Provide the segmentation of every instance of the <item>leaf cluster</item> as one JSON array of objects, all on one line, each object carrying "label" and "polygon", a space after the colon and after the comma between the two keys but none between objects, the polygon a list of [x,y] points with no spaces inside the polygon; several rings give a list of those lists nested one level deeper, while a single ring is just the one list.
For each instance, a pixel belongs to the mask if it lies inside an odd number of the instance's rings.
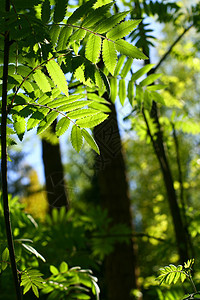
[{"label": "leaf cluster", "polygon": [[[33,2],[25,1],[24,5],[20,0],[14,0],[9,12],[2,12],[0,44],[1,54],[4,50],[4,36],[6,31],[10,33],[10,59],[8,67],[8,89],[9,93],[8,104],[8,112],[13,132],[17,134],[19,139],[23,139],[25,131],[37,127],[37,134],[41,133],[47,129],[57,117],[60,117],[56,130],[58,137],[64,133],[72,123],[71,138],[72,146],[79,152],[83,143],[83,139],[99,154],[99,149],[93,138],[85,128],[92,128],[105,120],[109,109],[101,96],[106,89],[110,94],[110,85],[106,73],[114,74],[118,59],[117,52],[132,58],[143,59],[147,58],[139,49],[127,42],[124,38],[139,25],[140,20],[133,20],[123,21],[129,11],[112,15],[110,11],[112,3],[100,6],[95,6],[96,1],[92,0],[80,6],[71,13],[67,1],[55,1],[55,5],[52,6],[49,0],[37,0],[32,8]],[[84,91],[75,95],[76,84],[89,86],[94,91],[86,96]],[[102,59],[106,72],[101,69],[98,64]],[[120,84],[122,91],[125,86],[122,80]],[[72,74],[68,81],[66,74]],[[75,83],[74,88],[69,85]],[[72,89],[74,94],[69,94]],[[3,64],[3,56],[0,60]]]}]

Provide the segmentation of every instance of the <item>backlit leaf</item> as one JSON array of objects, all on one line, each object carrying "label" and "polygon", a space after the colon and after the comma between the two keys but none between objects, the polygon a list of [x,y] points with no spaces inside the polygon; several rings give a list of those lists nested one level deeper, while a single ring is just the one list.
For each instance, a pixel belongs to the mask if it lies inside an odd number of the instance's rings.
[{"label": "backlit leaf", "polygon": [[85,138],[86,142],[90,145],[92,149],[100,155],[99,149],[98,146],[92,136],[84,129],[82,129],[81,132],[82,132],[82,136]]},{"label": "backlit leaf", "polygon": [[108,32],[106,36],[110,39],[112,40],[116,40],[124,37],[129,34],[132,30],[136,28],[141,21],[142,20],[130,20],[123,22],[112,29]]},{"label": "backlit leaf", "polygon": [[96,31],[101,34],[107,32],[112,28],[123,20],[129,12],[125,11],[127,12],[122,12],[114,15],[108,18],[104,18],[106,19],[100,23],[95,29],[95,31]]},{"label": "backlit leaf", "polygon": [[58,112],[52,111],[40,122],[40,123],[37,130],[37,134],[40,134],[50,126],[57,117],[59,114]]},{"label": "backlit leaf", "polygon": [[125,80],[123,77],[119,82],[119,98],[122,105],[123,107],[126,97],[126,89]]},{"label": "backlit leaf", "polygon": [[100,113],[97,114],[93,116],[87,117],[84,118],[77,121],[76,124],[81,127],[84,128],[91,128],[96,126],[101,123],[106,119],[108,118],[108,115],[105,114],[100,112]]},{"label": "backlit leaf", "polygon": [[66,79],[64,74],[60,67],[55,61],[56,60],[50,60],[47,64],[46,66],[49,74],[53,81],[60,91],[64,93],[67,97],[68,95],[68,87]]},{"label": "backlit leaf", "polygon": [[115,41],[115,46],[118,52],[119,52],[129,57],[131,57],[137,59],[147,59],[147,56],[142,53],[139,49],[126,41],[122,39]]},{"label": "backlit leaf", "polygon": [[114,43],[109,41],[105,39],[103,42],[102,55],[103,53],[103,60],[106,67],[111,74],[114,75],[114,71],[116,66],[117,60],[117,55]]},{"label": "backlit leaf", "polygon": [[73,125],[71,133],[71,142],[74,149],[78,152],[80,152],[81,149],[83,144],[83,139],[82,135],[81,130],[78,126],[74,125]]},{"label": "backlit leaf", "polygon": [[72,27],[65,26],[61,29],[57,45],[57,51],[64,50],[66,49],[66,45],[68,40],[71,35],[73,30]]},{"label": "backlit leaf", "polygon": [[88,41],[86,47],[86,52],[85,54],[87,59],[93,62],[93,63],[97,63],[98,59],[100,55],[101,47],[101,37],[100,37],[97,35],[95,35],[91,34],[88,39]]},{"label": "backlit leaf", "polygon": [[45,75],[42,71],[38,69],[38,71],[37,69],[33,75],[34,79],[36,82],[38,86],[44,93],[49,92],[51,91],[51,87],[48,80]]},{"label": "backlit leaf", "polygon": [[68,128],[70,124],[70,120],[66,117],[62,117],[64,118],[61,118],[58,122],[56,126],[56,134],[59,138],[62,134],[66,133],[65,132]]}]

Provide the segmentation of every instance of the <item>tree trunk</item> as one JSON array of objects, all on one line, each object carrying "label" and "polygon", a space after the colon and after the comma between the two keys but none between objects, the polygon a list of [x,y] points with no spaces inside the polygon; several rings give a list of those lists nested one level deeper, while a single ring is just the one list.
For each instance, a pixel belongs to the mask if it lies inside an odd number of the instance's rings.
[{"label": "tree trunk", "polygon": [[180,209],[178,203],[177,196],[174,187],[173,179],[170,167],[166,153],[163,140],[162,131],[160,127],[159,119],[158,115],[157,106],[155,102],[154,102],[152,107],[151,116],[155,123],[157,127],[156,138],[152,137],[148,123],[143,111],[143,114],[147,125],[147,129],[151,139],[155,153],[160,164],[161,169],[164,181],[168,199],[168,201],[172,218],[174,227],[177,245],[179,255],[180,259],[180,263],[182,264],[187,261],[189,257],[188,250],[188,246],[187,233],[185,229],[182,221]]},{"label": "tree trunk", "polygon": [[[132,219],[130,209],[130,199],[128,193],[128,186],[127,182],[124,158],[123,158],[121,142],[117,120],[115,106],[111,103],[111,109],[112,111],[108,119],[94,129],[95,138],[100,150],[101,155],[97,158],[96,165],[97,173],[99,184],[102,205],[108,212],[110,218],[112,218],[112,225],[121,223],[125,224],[132,229]],[[119,243],[115,244],[114,251],[107,256],[105,262],[105,273],[107,288],[107,300],[129,300],[135,298],[130,296],[131,290],[137,289],[137,274],[135,248],[133,239],[130,236],[128,243]],[[105,96],[106,100],[109,100],[107,94]]]},{"label": "tree trunk", "polygon": [[[53,144],[44,139],[42,139],[42,155],[44,167],[45,175],[45,180],[47,197],[49,205],[49,211],[51,212],[54,207],[57,208],[61,208],[59,207],[65,206],[68,211],[69,206],[67,192],[66,184],[64,178],[64,174],[63,167],[61,159],[60,147],[59,143],[55,144]],[[55,132],[56,122],[55,120],[51,126],[52,131]]]}]

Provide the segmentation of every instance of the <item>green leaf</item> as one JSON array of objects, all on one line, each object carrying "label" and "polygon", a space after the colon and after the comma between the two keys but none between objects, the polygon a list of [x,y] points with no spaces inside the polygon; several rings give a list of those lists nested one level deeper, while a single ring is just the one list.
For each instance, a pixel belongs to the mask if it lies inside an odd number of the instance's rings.
[{"label": "green leaf", "polygon": [[13,115],[14,120],[14,124],[13,125],[19,139],[21,142],[23,139],[26,128],[26,120],[22,117],[15,115],[14,117]]},{"label": "green leaf", "polygon": [[44,93],[49,92],[51,91],[51,87],[47,78],[43,72],[42,71],[38,69],[38,71],[37,69],[33,75],[34,79],[36,82],[38,86]]},{"label": "green leaf", "polygon": [[140,82],[140,86],[143,86],[141,87],[149,85],[153,83],[154,83],[154,81],[158,79],[162,74],[152,74],[150,75],[146,78]]},{"label": "green leaf", "polygon": [[66,115],[71,119],[78,119],[83,118],[87,116],[91,116],[97,114],[98,112],[98,110],[90,108],[91,109],[79,109],[69,113]]},{"label": "green leaf", "polygon": [[128,58],[121,72],[120,76],[123,78],[125,78],[130,70],[133,62],[133,58]]},{"label": "green leaf", "polygon": [[[84,27],[89,28],[95,24],[98,24],[107,17],[107,13],[113,4],[114,3],[109,3],[107,4],[102,6],[94,10],[91,10],[91,11],[87,17],[85,19],[82,25]],[[96,32],[96,29],[95,30]]]},{"label": "green leaf", "polygon": [[112,40],[115,40],[120,39],[124,37],[129,34],[132,30],[136,28],[141,21],[142,20],[130,20],[123,22],[109,31],[106,35],[106,37]]},{"label": "green leaf", "polygon": [[99,58],[101,49],[101,37],[100,37],[97,35],[95,35],[91,34],[88,39],[87,45],[86,46],[86,50],[85,54],[86,58],[96,64]]},{"label": "green leaf", "polygon": [[50,60],[47,64],[46,66],[49,74],[52,79],[57,87],[62,92],[67,96],[68,96],[68,87],[66,79],[64,74],[60,67],[55,61],[56,60]]},{"label": "green leaf", "polygon": [[128,84],[128,93],[127,94],[130,104],[133,105],[134,95],[134,83],[131,79]]},{"label": "green leaf", "polygon": [[108,118],[108,115],[105,114],[100,112],[100,113],[97,114],[93,116],[87,117],[84,118],[77,121],[76,124],[81,127],[84,128],[91,128],[96,126],[101,123],[106,119]]},{"label": "green leaf", "polygon": [[30,289],[32,285],[31,281],[30,280],[28,281],[27,282],[24,286],[23,294],[27,293]]},{"label": "green leaf", "polygon": [[2,259],[1,266],[0,270],[1,268],[0,273],[2,269],[3,272],[6,268],[7,268],[8,264],[7,262],[9,258],[9,252],[8,248],[5,248],[2,254]]},{"label": "green leaf", "polygon": [[3,261],[7,261],[9,258],[9,252],[8,248],[5,248],[2,254],[2,259]]},{"label": "green leaf", "polygon": [[125,55],[122,55],[120,56],[118,61],[114,72],[114,76],[118,76],[122,67],[123,64],[126,57]]},{"label": "green leaf", "polygon": [[67,112],[72,111],[76,109],[82,108],[92,103],[94,101],[83,100],[79,100],[81,101],[76,101],[72,103],[67,104],[59,107],[59,111]]},{"label": "green leaf", "polygon": [[181,273],[180,276],[181,282],[183,283],[187,277],[185,273]]},{"label": "green leaf", "polygon": [[126,87],[125,80],[123,77],[119,82],[119,98],[122,105],[123,107],[126,97]]},{"label": "green leaf", "polygon": [[110,97],[112,102],[115,103],[115,102],[117,95],[118,91],[117,86],[118,88],[117,83],[117,79],[116,77],[112,77],[110,80],[111,93]]},{"label": "green leaf", "polygon": [[46,262],[45,258],[34,248],[32,246],[22,243],[22,246],[27,250],[33,254],[37,257],[39,258],[44,262]]},{"label": "green leaf", "polygon": [[122,39],[115,41],[115,46],[117,51],[129,57],[131,57],[137,59],[148,59],[148,57],[141,52],[138,48],[130,44],[126,41]]},{"label": "green leaf", "polygon": [[161,84],[156,84],[154,85],[149,86],[146,88],[150,91],[155,91],[163,89],[164,89],[168,86]]},{"label": "green leaf", "polygon": [[53,18],[55,23],[61,22],[64,18],[66,13],[66,9],[68,1],[69,0],[56,0],[55,3],[54,14]]},{"label": "green leaf", "polygon": [[57,137],[59,137],[63,134],[65,133],[68,128],[70,124],[70,120],[66,117],[62,117],[64,118],[61,118],[58,122],[56,126],[56,133]]},{"label": "green leaf", "polygon": [[98,146],[92,136],[84,129],[81,130],[82,135],[86,141],[94,151],[98,153],[100,156],[100,152]]},{"label": "green leaf", "polygon": [[42,108],[38,111],[34,112],[32,116],[29,119],[27,123],[27,129],[28,131],[35,127],[47,114],[49,112],[49,108]]},{"label": "green leaf", "polygon": [[94,102],[92,103],[87,107],[94,108],[98,114],[99,111],[104,112],[111,112],[111,109],[106,105],[98,102]]},{"label": "green leaf", "polygon": [[37,298],[39,298],[39,294],[38,289],[35,285],[32,285],[32,288],[33,292]]},{"label": "green leaf", "polygon": [[51,42],[53,46],[56,44],[60,33],[61,28],[58,26],[54,24],[53,24],[50,31]]},{"label": "green leaf", "polygon": [[88,13],[96,1],[97,0],[91,0],[89,1],[88,1],[82,5],[77,8],[68,19],[67,23],[70,24],[74,24]]},{"label": "green leaf", "polygon": [[147,73],[153,68],[154,64],[149,64],[145,66],[138,70],[137,72],[133,73],[132,77],[131,78],[132,81],[135,81],[145,74]]},{"label": "green leaf", "polygon": [[83,144],[83,139],[82,135],[81,130],[78,126],[74,125],[73,125],[71,133],[71,142],[74,149],[78,152],[80,152],[81,149]]},{"label": "green leaf", "polygon": [[117,60],[117,55],[114,43],[109,41],[105,39],[104,38],[102,52],[103,56],[103,60],[106,67],[111,74],[114,75],[114,71],[116,66]]},{"label": "green leaf", "polygon": [[109,104],[109,101],[108,101],[102,97],[99,96],[95,93],[89,93],[88,91],[87,95],[87,99],[90,99],[96,102],[105,103],[105,104]]},{"label": "green leaf", "polygon": [[112,28],[123,20],[129,12],[127,11],[123,12],[122,12],[114,15],[108,18],[104,18],[106,19],[100,23],[96,28],[95,31],[101,34],[107,32]]},{"label": "green leaf", "polygon": [[48,22],[50,18],[51,9],[50,5],[50,1],[48,0],[44,0],[44,2],[42,4],[41,16],[42,20],[44,23],[48,23]]},{"label": "green leaf", "polygon": [[77,42],[81,41],[85,36],[86,34],[86,30],[82,29],[79,29],[75,31],[71,36],[69,41],[70,43]]},{"label": "green leaf", "polygon": [[59,112],[51,111],[40,123],[37,130],[37,134],[40,134],[50,126],[57,117],[59,114]]},{"label": "green leaf", "polygon": [[61,30],[58,40],[57,47],[57,51],[64,50],[66,49],[66,46],[67,42],[73,31],[72,27],[70,27],[64,26]]},{"label": "green leaf", "polygon": [[68,264],[67,263],[63,261],[60,265],[60,272],[63,273],[67,272],[68,270]]},{"label": "green leaf", "polygon": [[152,96],[151,97],[155,102],[160,103],[164,105],[165,105],[165,102],[163,96],[162,98],[162,94],[161,96],[158,92],[152,91],[148,93]]},{"label": "green leaf", "polygon": [[59,274],[59,270],[55,267],[56,266],[50,265],[50,272],[54,275],[55,275]]},{"label": "green leaf", "polygon": [[99,70],[98,70],[101,77],[103,81],[107,91],[107,93],[110,97],[110,85],[109,81],[107,77],[102,71],[100,68]]}]

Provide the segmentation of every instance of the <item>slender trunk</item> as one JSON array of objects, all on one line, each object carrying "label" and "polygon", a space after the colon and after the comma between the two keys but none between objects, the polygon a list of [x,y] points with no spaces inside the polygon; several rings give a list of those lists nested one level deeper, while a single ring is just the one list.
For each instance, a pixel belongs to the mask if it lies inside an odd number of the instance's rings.
[{"label": "slender trunk", "polygon": [[[115,106],[111,104],[112,111],[108,119],[94,129],[95,138],[100,150],[101,155],[97,159],[96,165],[102,205],[108,212],[109,216],[112,220],[112,225],[121,223],[125,224],[132,229],[132,219],[130,209],[130,199],[128,193],[128,186],[127,182],[124,158],[123,158],[121,142],[116,115]],[[107,288],[107,299],[112,300],[129,300],[135,298],[130,296],[131,290],[137,289],[137,274],[135,248],[134,240],[130,237],[128,243],[116,243],[112,253],[106,257],[105,264],[105,273]],[[105,98],[109,100],[106,93]]]},{"label": "slender trunk", "polygon": [[[68,210],[69,206],[67,194],[67,190],[66,185],[64,178],[64,172],[61,158],[60,147],[59,143],[55,144],[53,144],[44,139],[42,139],[42,153],[45,175],[45,180],[47,197],[49,205],[49,211],[51,212],[54,207],[57,208],[64,206],[66,207],[66,210]],[[52,131],[55,133],[56,121],[54,121],[54,122],[51,126]]]},{"label": "slender trunk", "polygon": [[156,138],[152,137],[150,130],[144,111],[143,110],[143,115],[147,126],[148,134],[150,135],[154,150],[160,165],[164,181],[168,199],[170,209],[174,227],[177,245],[178,251],[180,258],[180,263],[184,264],[183,263],[188,260],[189,257],[188,252],[188,248],[187,237],[184,226],[182,221],[180,209],[178,205],[177,195],[174,188],[173,179],[171,171],[166,153],[163,140],[162,132],[160,126],[157,109],[156,103],[154,101],[152,109],[151,116],[153,118],[154,122],[157,126]]},{"label": "slender trunk", "polygon": [[[189,259],[188,248],[187,233],[185,227],[183,223],[176,193],[174,188],[174,184],[169,162],[165,150],[162,132],[159,120],[158,111],[156,102],[153,101],[150,115],[153,121],[156,126],[157,130],[155,137],[152,136],[150,130],[145,114],[144,109],[143,110],[143,114],[147,127],[148,134],[150,135],[153,147],[160,165],[162,173],[167,194],[168,201],[173,222],[175,232],[177,247],[181,263],[183,263]],[[179,41],[190,28],[189,26],[184,32],[172,45],[154,69],[152,69],[147,75],[153,74],[170,53],[172,49]],[[137,17],[142,19],[142,12],[139,0],[135,0],[135,7],[137,11]],[[139,29],[142,37],[143,33],[143,27],[144,25],[142,21],[139,25]],[[149,47],[143,47],[143,52],[149,57]],[[150,63],[150,59],[145,61],[145,65]]]},{"label": "slender trunk", "polygon": [[[20,284],[17,272],[17,268],[15,258],[15,254],[13,241],[11,225],[10,218],[10,214],[8,200],[7,172],[7,133],[6,129],[7,125],[7,85],[8,75],[9,53],[9,32],[6,30],[4,40],[4,52],[3,75],[2,98],[2,107],[1,130],[1,165],[2,187],[2,194],[4,213],[5,226],[6,230],[7,240],[10,257],[11,266],[14,282],[16,292],[16,296],[18,300],[22,299]],[[9,0],[7,0],[5,4],[5,9],[8,13],[10,9],[10,4]]]}]

